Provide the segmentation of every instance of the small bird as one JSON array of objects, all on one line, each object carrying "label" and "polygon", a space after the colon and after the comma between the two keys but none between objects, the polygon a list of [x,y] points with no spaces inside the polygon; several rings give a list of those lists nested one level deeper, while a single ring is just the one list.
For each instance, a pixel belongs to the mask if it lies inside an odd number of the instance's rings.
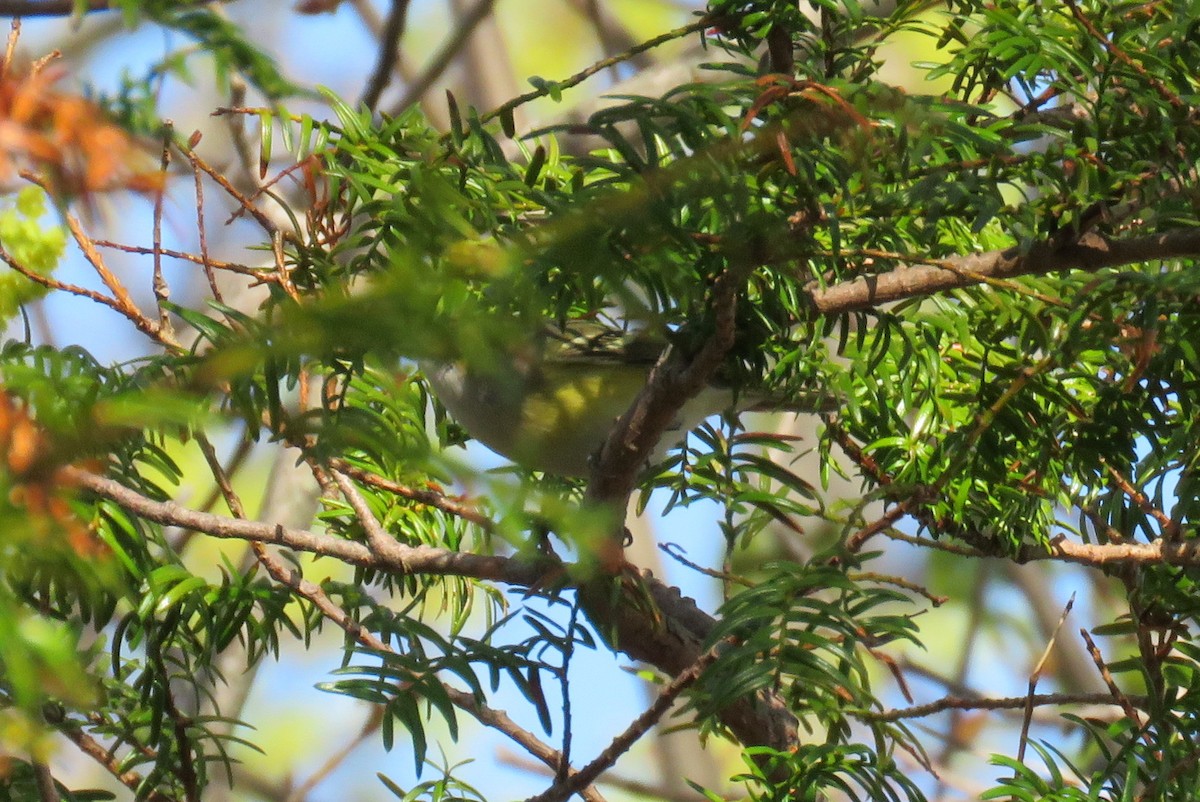
[{"label": "small bird", "polygon": [[[644,386],[651,370],[669,343],[646,329],[625,331],[591,320],[575,320],[560,328],[549,324],[525,352],[513,355],[510,363],[470,367],[459,362],[422,365],[425,375],[441,403],[474,439],[526,468],[567,477],[588,477],[592,459],[617,421]],[[650,462],[658,462],[694,428],[710,416],[732,409],[786,409],[812,412],[827,408],[827,404],[809,398],[800,403],[778,403],[753,392],[735,393],[732,388],[714,383],[686,402],[656,448]]]}]

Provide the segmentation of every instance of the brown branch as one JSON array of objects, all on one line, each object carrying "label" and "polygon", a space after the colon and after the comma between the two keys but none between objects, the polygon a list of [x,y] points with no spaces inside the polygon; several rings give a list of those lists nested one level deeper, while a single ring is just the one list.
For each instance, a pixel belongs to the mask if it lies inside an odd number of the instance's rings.
[{"label": "brown branch", "polygon": [[492,11],[495,0],[478,0],[475,4],[465,12],[442,46],[417,77],[415,77],[396,106],[401,111],[418,102],[450,65],[461,50],[477,27]]},{"label": "brown branch", "polygon": [[874,522],[862,528],[846,539],[844,547],[847,552],[852,554],[859,552],[868,540],[875,535],[891,528],[897,521],[908,513],[910,507],[916,502],[916,498],[911,497],[897,504]]},{"label": "brown branch", "polygon": [[61,798],[58,793],[54,779],[48,765],[43,762],[36,760],[31,762],[36,786],[40,802],[60,802]]},{"label": "brown branch", "polygon": [[1112,41],[1110,37],[1101,32],[1082,10],[1078,6],[1075,0],[1065,0],[1073,15],[1096,41],[1114,58],[1129,67],[1155,90],[1161,98],[1177,109],[1186,109],[1187,105],[1178,95],[1167,87],[1163,82],[1149,74],[1146,69]]},{"label": "brown branch", "polygon": [[254,521],[233,519],[191,510],[171,501],[154,501],[108,478],[74,467],[65,467],[60,471],[63,480],[109,499],[135,514],[157,523],[196,530],[213,537],[279,545],[295,550],[333,558],[357,566],[395,572],[459,576],[496,581],[519,586],[532,586],[548,572],[549,566],[502,556],[486,556],[423,545],[411,546],[391,539],[376,552],[363,544],[305,530],[291,529]]},{"label": "brown branch", "polygon": [[696,681],[707,667],[717,659],[719,651],[716,647],[707,651],[663,688],[652,704],[621,733],[589,764],[564,781],[556,782],[543,793],[528,798],[525,802],[563,802],[583,787],[599,778],[600,774],[608,769],[666,714],[679,695]]},{"label": "brown branch", "polygon": [[170,287],[162,270],[162,217],[167,173],[170,166],[170,152],[173,122],[166,119],[161,160],[161,170],[163,185],[155,192],[153,209],[152,230],[152,261],[153,265],[152,286],[158,309],[158,329],[164,337],[173,338],[171,319],[166,305],[170,297]]},{"label": "brown branch", "polygon": [[651,370],[645,385],[629,408],[615,424],[598,453],[587,491],[587,500],[594,503],[623,503],[632,491],[637,477],[662,435],[669,427],[685,402],[706,387],[733,344],[736,333],[735,317],[737,298],[746,270],[735,268],[723,272],[714,282],[711,301],[714,312],[714,333],[690,360],[672,348],[667,349]]},{"label": "brown branch", "polygon": [[[344,610],[333,602],[319,585],[303,578],[298,569],[287,566],[267,552],[261,544],[253,544],[260,560],[273,577],[313,603],[321,613],[362,645],[381,654],[395,654],[394,650],[381,639],[348,616]],[[563,761],[562,754],[517,724],[502,710],[491,708],[478,702],[473,695],[441,682],[442,689],[454,705],[471,715],[483,724],[501,732],[551,768],[557,768]],[[604,802],[603,798],[588,782],[580,785],[579,794],[591,802]],[[576,773],[569,769],[569,777]]]},{"label": "brown branch", "polygon": [[[343,609],[333,602],[319,585],[303,578],[299,569],[288,566],[269,552],[261,542],[252,542],[251,546],[257,559],[274,579],[310,601],[325,616],[362,645],[382,654],[394,654],[394,650],[378,637],[347,615]],[[469,713],[478,720],[502,732],[552,768],[564,764],[563,756],[531,733],[516,725],[504,712],[479,704],[472,695],[441,683],[444,691],[455,705]],[[346,476],[334,471],[334,479],[367,532],[369,543],[378,550],[386,550],[386,544],[394,542],[371,513],[365,499]],[[236,518],[244,518],[244,507],[232,487],[211,443],[202,435],[197,438],[207,462],[229,507]],[[604,802],[601,796],[586,782],[576,786],[582,796],[592,802]],[[359,742],[378,724],[378,716],[372,715],[373,727],[369,721],[358,738]],[[323,769],[326,773],[337,765],[332,756]],[[323,774],[319,770],[308,782],[313,783]],[[299,788],[288,799],[298,799]],[[339,759],[349,754],[348,747]]]},{"label": "brown branch", "polygon": [[[374,549],[350,540],[260,522],[232,519],[191,510],[171,501],[154,501],[108,478],[74,467],[63,467],[57,478],[113,501],[133,514],[157,523],[195,530],[213,537],[245,540],[255,544],[274,544],[298,551],[334,558],[351,565],[391,572],[462,576],[533,588],[551,579],[559,581],[572,570],[555,560],[524,561],[508,557],[480,555],[423,545],[411,546],[391,539]],[[647,574],[636,577],[640,587],[623,595],[628,598],[615,604],[605,582],[591,582],[579,588],[600,631],[616,633],[616,648],[633,659],[646,662],[671,675],[678,675],[701,657],[701,645],[715,625],[715,620],[678,591]],[[743,744],[785,750],[795,745],[798,724],[781,699],[767,694],[739,700],[720,712],[720,720]],[[627,600],[635,595],[653,605],[652,612]],[[627,574],[620,580],[633,581]]]},{"label": "brown branch", "polygon": [[1137,505],[1140,510],[1154,518],[1161,528],[1163,537],[1173,540],[1179,538],[1179,528],[1178,523],[1172,520],[1166,513],[1154,506],[1146,496],[1129,482],[1123,475],[1106,460],[1102,459],[1102,463],[1122,493]]},{"label": "brown branch", "polygon": [[193,150],[187,148],[180,150],[193,166],[193,169],[200,169],[216,182],[225,192],[239,204],[241,210],[234,213],[233,217],[239,216],[241,211],[249,213],[265,232],[273,236],[279,232],[279,228],[273,220],[242,193],[219,171],[214,168],[205,161]]},{"label": "brown branch", "polygon": [[0,261],[4,262],[12,269],[39,285],[88,299],[112,309],[120,314],[127,316],[126,311],[117,301],[105,295],[83,287],[59,281],[39,274],[27,268],[18,262],[0,244]]},{"label": "brown branch", "polygon": [[[196,205],[198,242],[200,254],[199,259],[205,274],[213,299],[219,304],[224,304],[224,298],[215,276],[214,267],[208,248],[204,208],[205,204],[202,175],[198,166],[193,163],[192,168],[194,189]],[[160,256],[168,254],[159,243],[155,244],[155,253]]]},{"label": "brown branch", "polygon": [[[219,270],[228,271],[255,278],[261,282],[277,282],[277,277],[263,267],[254,267],[240,264],[205,258],[203,254],[199,256],[184,252],[163,247],[160,251],[162,255]],[[154,249],[148,247],[129,245],[103,239],[97,239],[92,241],[94,245],[139,255],[153,255]]]},{"label": "brown branch", "polygon": [[175,802],[175,798],[166,795],[156,790],[147,791],[141,787],[145,778],[134,770],[122,770],[122,760],[117,758],[111,749],[105,747],[85,732],[74,722],[66,722],[57,729],[82,752],[95,761],[111,774],[117,781],[134,791],[144,794],[147,802]]},{"label": "brown branch", "polygon": [[707,15],[698,20],[647,40],[621,54],[597,61],[585,69],[559,82],[548,82],[546,86],[513,98],[495,109],[481,116],[481,122],[487,122],[513,112],[516,108],[541,97],[549,95],[554,88],[560,91],[574,87],[596,74],[633,58],[660,45],[705,29],[713,25],[713,19]]},{"label": "brown branch", "polygon": [[1104,682],[1110,693],[1110,699],[1121,707],[1126,716],[1139,730],[1142,726],[1142,721],[1129,698],[1117,685],[1100,651],[1086,629],[1081,628],[1080,633],[1086,644],[1087,649],[1093,660]]},{"label": "brown branch", "polygon": [[[1200,567],[1200,542],[1178,543],[1159,539],[1151,543],[1130,543],[1088,544],[1070,540],[1061,535],[1044,545],[1029,545],[1021,547],[1015,555],[1015,562],[1022,563],[1050,560],[1071,563],[1098,569],[1111,569],[1126,565],[1161,564],[1188,567]],[[992,558],[1006,556],[974,547],[917,537],[890,530],[886,535],[891,539],[962,556],[981,558]]]},{"label": "brown branch", "polygon": [[375,68],[370,77],[359,104],[371,110],[375,109],[386,86],[390,75],[394,70],[398,61],[400,52],[400,42],[404,34],[410,0],[391,0],[391,8],[386,22],[380,34],[380,47],[378,59]]},{"label": "brown branch", "polygon": [[3,59],[0,63],[0,79],[7,77],[9,69],[12,65],[21,27],[21,20],[15,16],[11,23],[9,34],[7,38],[5,51]]},{"label": "brown branch", "polygon": [[1075,597],[1073,593],[1064,608],[1057,624],[1050,636],[1042,654],[1031,673],[1028,683],[1027,702],[1024,712],[1017,756],[1017,761],[1023,764],[1027,747],[1029,730],[1031,725],[1035,706],[1033,700],[1036,695],[1036,689],[1042,673],[1057,640],[1058,635],[1074,604]]},{"label": "brown branch", "polygon": [[159,343],[171,349],[178,349],[179,345],[170,332],[154,322],[139,309],[122,283],[110,270],[95,244],[85,232],[77,219],[69,214],[64,217],[70,231],[85,258],[112,293],[115,304],[114,308],[127,318],[141,331]]},{"label": "brown branch", "polygon": [[337,471],[332,471],[333,478],[366,534],[368,545],[375,551],[380,552],[386,550],[391,542],[395,542],[395,538],[386,531],[372,512],[364,496],[347,476]]},{"label": "brown branch", "polygon": [[476,525],[488,532],[495,531],[495,522],[483,515],[478,509],[466,502],[446,495],[436,490],[416,488],[398,483],[386,478],[354,466],[344,460],[336,458],[329,461],[332,468],[363,483],[389,492],[406,499],[435,508]]},{"label": "brown branch", "polygon": [[1040,275],[1074,269],[1092,271],[1153,260],[1196,257],[1200,255],[1200,228],[1174,230],[1130,239],[1113,239],[1091,231],[1067,243],[1042,242],[1024,251],[1017,247],[945,260],[946,265],[917,264],[901,266],[887,273],[861,277],[822,289],[810,285],[810,299],[816,313],[829,315],[872,308],[882,304],[909,298],[926,296],[979,283],[983,278],[1002,279],[1026,275]]},{"label": "brown branch", "polygon": [[[873,722],[887,722],[926,717],[951,710],[1022,710],[1031,702],[1037,707],[1087,704],[1117,706],[1109,695],[1101,693],[1062,694],[1056,693],[1003,698],[968,697],[952,695],[944,697],[936,702],[880,712],[862,712],[854,714],[856,718]],[[1142,705],[1149,704],[1146,699],[1129,699]]]}]

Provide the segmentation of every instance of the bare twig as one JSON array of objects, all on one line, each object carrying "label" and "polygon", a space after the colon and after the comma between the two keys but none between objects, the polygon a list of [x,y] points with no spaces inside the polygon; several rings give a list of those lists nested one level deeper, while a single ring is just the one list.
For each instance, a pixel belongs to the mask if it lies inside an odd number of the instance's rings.
[{"label": "bare twig", "polygon": [[60,727],[59,731],[82,752],[103,767],[115,779],[128,788],[144,795],[147,802],[175,802],[174,798],[152,789],[143,789],[144,777],[134,770],[122,770],[122,760],[110,749],[104,746],[80,729],[73,723]]},{"label": "bare twig", "polygon": [[1075,597],[1073,593],[1064,608],[1056,626],[1031,674],[1028,684],[1027,703],[1022,724],[1017,755],[1017,761],[1023,763],[1028,740],[1028,734],[1032,719],[1034,705],[1032,700],[1036,694],[1036,688],[1042,672],[1056,641],[1062,626],[1073,607]]},{"label": "bare twig", "polygon": [[1161,528],[1163,537],[1169,539],[1176,539],[1179,535],[1179,524],[1164,512],[1153,505],[1145,495],[1130,483],[1126,477],[1106,460],[1101,458],[1102,463],[1119,489],[1145,513],[1154,518]]},{"label": "bare twig", "polygon": [[350,564],[383,570],[487,579],[525,587],[534,585],[549,569],[548,565],[499,556],[487,556],[423,545],[411,546],[391,539],[382,551],[375,551],[359,543],[309,531],[279,527],[266,523],[234,519],[191,510],[171,501],[161,502],[150,499],[108,478],[74,467],[64,467],[61,471],[62,479],[113,501],[137,515],[157,523],[194,529],[213,537],[244,540],[254,543],[277,544],[299,551],[336,558]]},{"label": "bare twig", "polygon": [[345,475],[337,471],[332,472],[334,480],[354,512],[356,517],[366,534],[368,543],[373,550],[381,552],[385,551],[390,543],[395,542],[395,538],[388,534],[371,511],[367,502],[363,495]]},{"label": "bare twig", "polygon": [[173,124],[171,120],[164,120],[164,137],[161,158],[161,172],[163,179],[163,186],[155,194],[154,200],[152,230],[153,268],[152,288],[157,303],[159,315],[158,328],[164,337],[173,338],[172,324],[166,306],[170,296],[170,288],[162,271],[162,214],[167,172],[170,165],[170,152]]},{"label": "bare twig", "polygon": [[[224,304],[224,300],[219,286],[216,281],[213,262],[210,257],[207,241],[204,207],[205,203],[201,172],[196,164],[192,162],[192,167],[197,216],[197,230],[201,264],[214,300],[218,303]],[[161,243],[156,243],[155,248],[156,254],[161,256],[164,252],[161,247]]]},{"label": "bare twig", "polygon": [[479,24],[491,13],[496,0],[479,0],[459,19],[455,27],[441,47],[421,72],[413,80],[396,106],[400,110],[406,109],[414,103],[418,102],[449,66]]},{"label": "bare twig", "polygon": [[422,489],[404,485],[352,465],[344,460],[336,458],[330,461],[331,467],[363,483],[392,493],[406,499],[430,506],[479,526],[488,533],[494,531],[495,523],[470,504],[429,488]]},{"label": "bare twig", "polygon": [[714,647],[703,654],[690,666],[679,674],[661,691],[652,704],[621,733],[590,763],[564,781],[555,783],[544,792],[529,798],[525,802],[563,802],[585,785],[594,781],[665,715],[679,695],[696,681],[707,667],[715,661],[719,654],[719,649]]},{"label": "bare twig", "polygon": [[725,583],[737,584],[746,587],[753,587],[754,583],[746,578],[727,571],[720,571],[707,568],[684,557],[681,548],[678,544],[670,543],[659,543],[658,548],[679,563],[706,576],[719,580]]},{"label": "bare twig", "polygon": [[279,229],[275,222],[265,213],[256,207],[253,202],[234,187],[230,181],[219,171],[208,164],[192,150],[183,150],[185,157],[192,163],[193,167],[201,170],[216,182],[231,197],[238,202],[240,209],[250,214],[263,230],[270,235],[277,233]]},{"label": "bare twig", "polygon": [[1121,707],[1128,719],[1140,730],[1142,724],[1141,719],[1133,705],[1131,700],[1117,685],[1100,651],[1086,629],[1080,628],[1080,634],[1086,644],[1088,650],[1110,694],[1110,698]]},{"label": "bare twig", "polygon": [[560,91],[574,87],[596,74],[633,58],[660,45],[705,29],[712,25],[712,20],[707,16],[698,20],[647,40],[621,54],[595,62],[585,69],[563,80],[521,95],[514,98],[482,116],[481,121],[486,122],[511,113],[518,107],[544,96],[555,90]]},{"label": "bare twig", "polygon": [[[171,249],[164,248],[160,249],[162,255],[219,270],[231,272],[251,277],[261,282],[273,282],[277,280],[276,276],[261,267],[253,267],[236,263],[226,262]],[[123,244],[109,240],[97,239],[92,241],[93,245],[133,254],[150,255],[154,253],[153,248]]]},{"label": "bare twig", "polygon": [[375,109],[399,58],[401,40],[404,34],[410,0],[391,0],[390,11],[380,36],[380,44],[377,62],[359,102],[371,111]]},{"label": "bare twig", "polygon": [[116,304],[115,308],[131,321],[139,329],[156,341],[174,350],[180,347],[169,330],[154,322],[139,309],[123,284],[108,267],[104,259],[89,236],[84,232],[78,220],[70,215],[65,215],[68,228],[85,258],[112,293]]},{"label": "bare twig", "polygon": [[21,23],[19,17],[15,17],[11,22],[10,31],[7,39],[4,57],[2,62],[0,62],[0,78],[7,76],[8,70],[12,63],[20,33]]},{"label": "bare twig", "polygon": [[[866,711],[854,713],[855,717],[867,721],[895,721],[932,716],[950,710],[1024,710],[1031,704],[1036,707],[1079,705],[1101,705],[1116,706],[1110,695],[1099,693],[1055,693],[1026,695],[1017,697],[991,698],[972,696],[948,695],[932,703],[878,712]],[[1133,697],[1126,697],[1132,704],[1147,705],[1149,700]]]}]

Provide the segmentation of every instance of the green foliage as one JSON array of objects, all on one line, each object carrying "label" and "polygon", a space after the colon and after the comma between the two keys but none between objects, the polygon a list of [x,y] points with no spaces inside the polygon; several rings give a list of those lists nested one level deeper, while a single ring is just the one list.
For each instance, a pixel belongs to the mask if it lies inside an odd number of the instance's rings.
[{"label": "green foliage", "polygon": [[[211,58],[213,75],[226,88],[230,76],[236,73],[261,92],[270,102],[301,93],[300,88],[283,76],[274,60],[255,44],[249,35],[220,12],[201,2],[177,2],[173,0],[121,0],[117,5],[123,10],[126,23],[132,27],[144,20],[185,35],[200,46],[193,51]],[[183,71],[182,58],[170,66]]]},{"label": "green foliage", "polygon": [[[195,798],[245,745],[232,712],[211,707],[235,646],[250,667],[335,625],[343,636],[342,666],[321,689],[377,706],[384,746],[406,745],[419,772],[439,737],[458,738],[461,716],[511,687],[547,738],[560,721],[544,685],[567,684],[573,651],[603,642],[637,653],[616,629],[640,616],[641,635],[720,653],[685,697],[702,735],[729,735],[728,710],[768,695],[798,719],[801,737],[787,749],[747,742],[743,781],[753,799],[921,800],[908,759],[929,763],[922,738],[893,715],[881,684],[894,650],[920,642],[915,591],[867,572],[861,537],[916,534],[983,556],[1028,559],[1049,555],[1060,537],[1079,547],[1168,547],[1174,558],[1095,560],[1124,584],[1108,669],[1139,711],[1107,724],[1072,716],[1083,750],[1030,740],[1037,762],[996,756],[1006,775],[985,799],[1191,799],[1197,794],[1197,575],[1192,548],[1200,502],[1200,281],[1195,254],[1154,247],[1196,227],[1198,11],[1193,4],[905,2],[881,19],[858,3],[713,0],[706,41],[736,58],[655,98],[624,94],[583,119],[512,139],[513,105],[488,115],[452,101],[450,130],[435,132],[415,108],[383,116],[325,94],[329,121],[259,109],[264,164],[273,153],[268,132],[282,131],[312,208],[288,210],[299,231],[276,239],[281,263],[251,274],[268,288],[253,311],[216,298],[158,294],[159,321],[115,306],[163,348],[154,356],[106,367],[81,348],[5,343],[0,372],[15,420],[36,434],[36,460],[23,455],[15,423],[5,435],[0,520],[0,703],[50,727],[103,740],[138,777],[135,793]],[[719,504],[724,564],[806,517],[833,523],[842,540],[812,558],[758,563],[749,577],[720,573],[727,596],[714,621],[658,608],[642,581],[605,562],[616,516],[580,481],[514,471],[475,476],[445,449],[469,438],[438,406],[418,366],[460,360],[502,373],[507,357],[528,358],[545,321],[604,319],[662,334],[687,361],[733,330],[719,375],[748,397],[833,399],[815,443],[822,474],[808,477],[789,458],[801,446],[727,418],[637,477],[642,507],[660,490],[668,509],[701,501]],[[320,543],[244,569],[229,555],[202,561],[193,544],[231,535],[205,518],[174,531],[169,507],[193,478],[180,455],[201,448],[230,510],[237,506],[213,451],[227,440],[244,449],[285,448],[323,483]],[[122,2],[126,17],[184,33],[195,45],[154,67],[186,76],[194,54],[205,54],[223,84],[236,72],[274,104],[302,92],[247,34],[207,4]],[[48,277],[64,252],[63,230],[45,227],[42,196],[26,189],[0,217],[0,238],[13,261]],[[883,46],[898,34],[916,35],[936,59],[915,65],[928,86],[900,88],[884,70]],[[130,80],[110,105],[128,127],[152,132],[156,74]],[[483,799],[447,766],[409,791],[382,777],[398,799]],[[107,475],[140,497],[141,509],[60,480],[65,465]],[[45,291],[12,272],[0,285],[0,314],[10,316]],[[863,501],[848,512],[829,503],[825,477],[855,470]],[[879,287],[899,275],[909,281],[896,296],[821,306],[834,290]],[[438,555],[436,570],[381,557],[379,537],[399,555]],[[905,515],[872,523],[861,510],[877,499]],[[558,100],[575,84],[534,78],[535,89]],[[29,766],[22,763],[0,792],[26,792]],[[608,593],[617,622],[602,620],[588,599]],[[542,598],[544,609],[504,595],[507,584]],[[180,347],[168,338],[164,317],[195,339]],[[1021,267],[979,273],[985,259]],[[720,291],[735,285],[731,322]],[[595,148],[565,146],[585,133]],[[560,543],[575,562],[555,562]]]},{"label": "green foliage", "polygon": [[[915,640],[915,624],[897,605],[907,607],[907,595],[891,589],[853,582],[838,568],[817,564],[805,566],[786,563],[765,566],[766,577],[761,583],[732,597],[722,609],[719,623],[709,637],[708,647],[721,649],[721,659],[703,675],[694,703],[702,721],[712,721],[713,714],[731,701],[769,689],[781,695],[820,745],[812,743],[787,757],[783,764],[793,774],[792,787],[811,789],[859,786],[877,799],[884,788],[910,788],[900,767],[858,745],[851,727],[855,709],[867,710],[876,705],[865,650],[897,640]],[[871,724],[875,743],[908,744],[911,735],[896,727]],[[899,798],[893,790],[887,798]]]},{"label": "green foliage", "polygon": [[[10,205],[6,203],[0,212],[0,242],[10,258],[26,270],[43,277],[49,277],[61,260],[65,249],[66,232],[62,226],[46,226],[46,212],[45,193],[40,187],[28,186],[18,192]],[[19,307],[45,295],[50,290],[13,270],[7,270],[0,281],[0,318],[8,319],[15,315]]]}]

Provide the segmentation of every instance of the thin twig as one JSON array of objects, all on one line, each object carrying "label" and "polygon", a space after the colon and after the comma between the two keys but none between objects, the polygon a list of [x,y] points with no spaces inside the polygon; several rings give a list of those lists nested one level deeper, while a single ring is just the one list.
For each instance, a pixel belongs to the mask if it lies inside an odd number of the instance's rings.
[{"label": "thin twig", "polygon": [[1023,763],[1027,746],[1029,729],[1032,722],[1032,715],[1034,706],[1032,700],[1036,693],[1037,684],[1045,665],[1056,642],[1059,633],[1074,604],[1075,594],[1073,593],[1066,603],[1059,620],[1029,678],[1027,698],[1030,700],[1025,708],[1017,755],[1017,762]]},{"label": "thin twig", "polygon": [[[174,258],[215,269],[236,273],[254,278],[260,282],[277,282],[277,277],[262,267],[255,267],[208,258],[188,253],[167,248],[161,248],[161,252],[163,256]],[[92,240],[93,245],[138,255],[153,255],[154,249],[149,247],[129,245],[102,239]]]},{"label": "thin twig", "polygon": [[[871,722],[889,722],[926,717],[952,710],[1024,710],[1031,704],[1036,707],[1079,705],[1100,705],[1117,706],[1109,695],[1098,693],[1054,693],[1026,695],[1015,697],[993,698],[970,696],[948,695],[932,703],[878,712],[873,711],[855,712],[854,717]],[[1141,705],[1148,705],[1149,701],[1143,698],[1126,698],[1131,704],[1135,701]]]},{"label": "thin twig", "polygon": [[1105,685],[1109,690],[1110,698],[1121,707],[1127,717],[1139,730],[1142,726],[1141,719],[1133,705],[1131,700],[1117,685],[1100,651],[1086,629],[1081,628],[1080,633]]},{"label": "thin twig", "polygon": [[176,802],[175,798],[166,795],[157,790],[143,788],[144,777],[135,770],[122,770],[123,760],[119,759],[112,749],[105,747],[81,729],[73,722],[67,722],[58,730],[82,752],[104,768],[113,777],[124,786],[143,795],[147,802]]},{"label": "thin twig", "polygon": [[0,64],[0,78],[6,77],[8,70],[12,63],[20,33],[21,25],[21,21],[19,17],[14,17],[11,22],[10,29],[6,44],[5,53],[3,60]]},{"label": "thin twig", "polygon": [[493,532],[496,526],[495,522],[485,516],[475,507],[467,503],[430,488],[421,489],[402,484],[354,466],[342,459],[336,458],[329,462],[332,468],[353,478],[360,482],[389,492],[409,500],[432,507],[475,524],[487,532]]},{"label": "thin twig", "polygon": [[854,554],[860,551],[867,540],[879,533],[889,529],[899,520],[907,514],[911,506],[917,501],[911,497],[895,505],[877,520],[859,530],[846,539],[844,548],[847,553]]},{"label": "thin twig", "polygon": [[[192,167],[196,205],[198,241],[200,252],[200,262],[202,266],[214,300],[218,303],[224,304],[222,293],[216,281],[213,262],[210,257],[207,241],[204,207],[205,203],[202,176],[198,167],[193,162]],[[160,243],[156,243],[156,251],[160,256],[164,253]]]},{"label": "thin twig", "polygon": [[726,583],[738,584],[744,587],[753,587],[754,583],[746,578],[727,571],[720,571],[707,568],[684,557],[678,544],[672,543],[659,543],[658,548],[683,565],[702,574]]},{"label": "thin twig", "polygon": [[390,543],[394,543],[395,539],[382,526],[372,512],[364,496],[354,485],[347,476],[335,470],[331,475],[354,512],[367,537],[367,541],[373,550],[381,553],[385,551]]},{"label": "thin twig", "polygon": [[330,535],[275,526],[271,524],[230,518],[192,510],[172,501],[155,501],[109,478],[72,466],[60,469],[60,479],[109,499],[135,514],[157,523],[194,529],[213,537],[279,545],[295,550],[334,558],[352,565],[382,570],[485,579],[526,587],[534,585],[550,570],[563,570],[555,561],[532,561],[462,552],[426,545],[411,546],[390,538],[382,550],[373,550],[362,544]]},{"label": "thin twig", "polygon": [[391,8],[383,29],[380,34],[380,46],[377,62],[360,100],[360,104],[371,110],[375,109],[392,73],[395,69],[400,54],[400,42],[404,34],[410,0],[391,0]]},{"label": "thin twig", "polygon": [[496,0],[478,0],[475,4],[464,13],[441,47],[421,72],[413,80],[396,106],[398,110],[403,110],[418,102],[449,66],[479,24],[491,13]]},{"label": "thin twig", "polygon": [[621,733],[590,763],[563,782],[556,782],[543,793],[528,798],[525,802],[560,802],[567,799],[585,785],[593,782],[664,716],[681,693],[693,684],[701,675],[719,656],[720,648],[714,647],[703,654],[690,666],[678,675],[661,690],[655,701]]},{"label": "thin twig", "polygon": [[207,164],[194,150],[183,150],[185,157],[197,168],[203,171],[219,185],[231,197],[238,202],[240,209],[250,214],[265,232],[272,235],[279,231],[277,224],[264,212],[256,207],[251,200],[246,197],[219,171]]},{"label": "thin twig", "polygon": [[936,595],[920,584],[899,577],[873,572],[851,572],[847,577],[856,582],[873,582],[891,585],[904,589],[924,597],[935,607],[939,607],[949,601],[949,596]]},{"label": "thin twig", "polygon": [[486,122],[511,113],[517,108],[536,99],[549,95],[553,91],[560,91],[572,88],[596,74],[633,58],[665,43],[706,29],[712,25],[712,18],[705,16],[698,20],[642,42],[620,54],[596,62],[562,81],[548,82],[546,86],[513,98],[495,109],[483,115],[481,121]]},{"label": "thin twig", "polygon": [[17,272],[39,285],[88,299],[107,307],[130,320],[138,330],[152,338],[157,339],[157,332],[152,322],[135,311],[132,315],[130,310],[118,301],[88,288],[60,281],[34,272],[18,262],[0,244],[0,260]]},{"label": "thin twig", "polygon": [[170,289],[163,273],[162,264],[162,216],[167,174],[170,164],[170,149],[174,123],[170,120],[163,120],[165,130],[161,158],[161,170],[163,185],[155,194],[153,211],[152,230],[153,268],[152,288],[157,303],[159,315],[158,330],[166,337],[173,338],[172,326],[166,304],[170,296]]},{"label": "thin twig", "polygon": [[1098,30],[1094,24],[1080,8],[1074,0],[1065,0],[1073,15],[1085,28],[1090,35],[1112,56],[1129,67],[1158,93],[1161,98],[1177,109],[1187,109],[1188,105],[1174,92],[1167,87],[1162,81],[1149,74],[1142,65],[1137,62],[1122,49],[1113,42],[1111,37]]},{"label": "thin twig", "polygon": [[1177,522],[1172,520],[1166,513],[1154,506],[1146,496],[1129,482],[1122,474],[1105,459],[1101,457],[1101,462],[1119,489],[1145,513],[1154,518],[1161,528],[1163,537],[1169,539],[1176,539],[1179,535],[1179,526]]}]

